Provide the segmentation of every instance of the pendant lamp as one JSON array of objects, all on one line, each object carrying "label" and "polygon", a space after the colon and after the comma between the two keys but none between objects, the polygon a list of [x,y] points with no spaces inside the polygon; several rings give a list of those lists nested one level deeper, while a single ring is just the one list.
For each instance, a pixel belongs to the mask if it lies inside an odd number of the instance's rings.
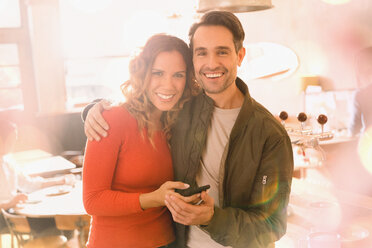
[{"label": "pendant lamp", "polygon": [[271,0],[199,0],[199,2],[197,12],[203,13],[212,10],[222,10],[236,13],[245,12],[257,11],[262,10],[269,9],[273,7]]}]

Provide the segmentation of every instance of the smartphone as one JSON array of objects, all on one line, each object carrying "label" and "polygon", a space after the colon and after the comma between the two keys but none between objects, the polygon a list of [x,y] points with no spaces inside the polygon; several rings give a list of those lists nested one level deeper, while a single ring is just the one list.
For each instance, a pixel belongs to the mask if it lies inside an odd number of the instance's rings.
[{"label": "smartphone", "polygon": [[200,192],[205,191],[210,188],[210,185],[203,185],[205,186],[197,187],[192,187],[192,188],[190,187],[186,189],[177,189],[174,191],[186,197],[189,196],[199,193],[202,193]]}]

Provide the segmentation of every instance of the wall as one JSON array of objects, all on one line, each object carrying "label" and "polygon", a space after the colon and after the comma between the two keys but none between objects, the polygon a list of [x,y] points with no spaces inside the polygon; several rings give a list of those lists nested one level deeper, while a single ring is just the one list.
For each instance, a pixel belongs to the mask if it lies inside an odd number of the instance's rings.
[{"label": "wall", "polygon": [[274,8],[260,12],[242,13],[238,15],[243,24],[246,34],[246,42],[275,42],[286,46],[294,50],[299,58],[300,66],[296,72],[289,77],[279,81],[263,80],[257,80],[248,82],[252,96],[269,108],[271,112],[275,114],[285,110],[294,115],[303,110],[302,97],[299,91],[300,79],[302,75],[314,74],[321,76],[321,84],[325,90],[336,90],[356,88],[353,70],[353,58],[356,52],[365,46],[372,45],[372,0],[350,0],[348,4],[338,5],[331,5],[319,0],[272,0]]},{"label": "wall", "polygon": [[29,115],[23,111],[16,111],[12,110],[10,111],[0,112],[0,119],[4,118],[17,124],[18,128],[18,140],[14,151],[19,151],[31,149],[41,149],[53,154],[57,155],[67,150],[70,151],[83,151],[85,146],[86,138],[84,133],[83,124],[80,117],[80,113],[72,113],[41,115]]}]

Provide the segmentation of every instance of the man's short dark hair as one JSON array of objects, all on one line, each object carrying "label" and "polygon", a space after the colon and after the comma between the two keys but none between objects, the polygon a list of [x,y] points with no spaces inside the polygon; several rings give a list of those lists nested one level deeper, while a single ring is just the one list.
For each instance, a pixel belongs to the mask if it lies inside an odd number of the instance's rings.
[{"label": "man's short dark hair", "polygon": [[243,43],[245,35],[244,30],[241,23],[237,17],[233,13],[226,11],[211,11],[203,15],[200,21],[192,25],[189,31],[190,48],[193,50],[193,38],[196,31],[200,26],[222,26],[227,28],[231,32],[233,36],[233,40],[236,51],[236,54],[243,47]]}]

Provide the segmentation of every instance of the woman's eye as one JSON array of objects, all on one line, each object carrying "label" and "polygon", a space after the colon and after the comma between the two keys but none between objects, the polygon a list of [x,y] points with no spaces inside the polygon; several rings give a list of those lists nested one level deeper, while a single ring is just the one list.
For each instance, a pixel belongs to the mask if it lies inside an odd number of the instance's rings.
[{"label": "woman's eye", "polygon": [[152,75],[159,76],[163,75],[164,74],[160,71],[154,71],[153,70]]},{"label": "woman's eye", "polygon": [[182,73],[178,73],[174,75],[176,76],[174,77],[181,78],[185,77],[185,74]]}]

